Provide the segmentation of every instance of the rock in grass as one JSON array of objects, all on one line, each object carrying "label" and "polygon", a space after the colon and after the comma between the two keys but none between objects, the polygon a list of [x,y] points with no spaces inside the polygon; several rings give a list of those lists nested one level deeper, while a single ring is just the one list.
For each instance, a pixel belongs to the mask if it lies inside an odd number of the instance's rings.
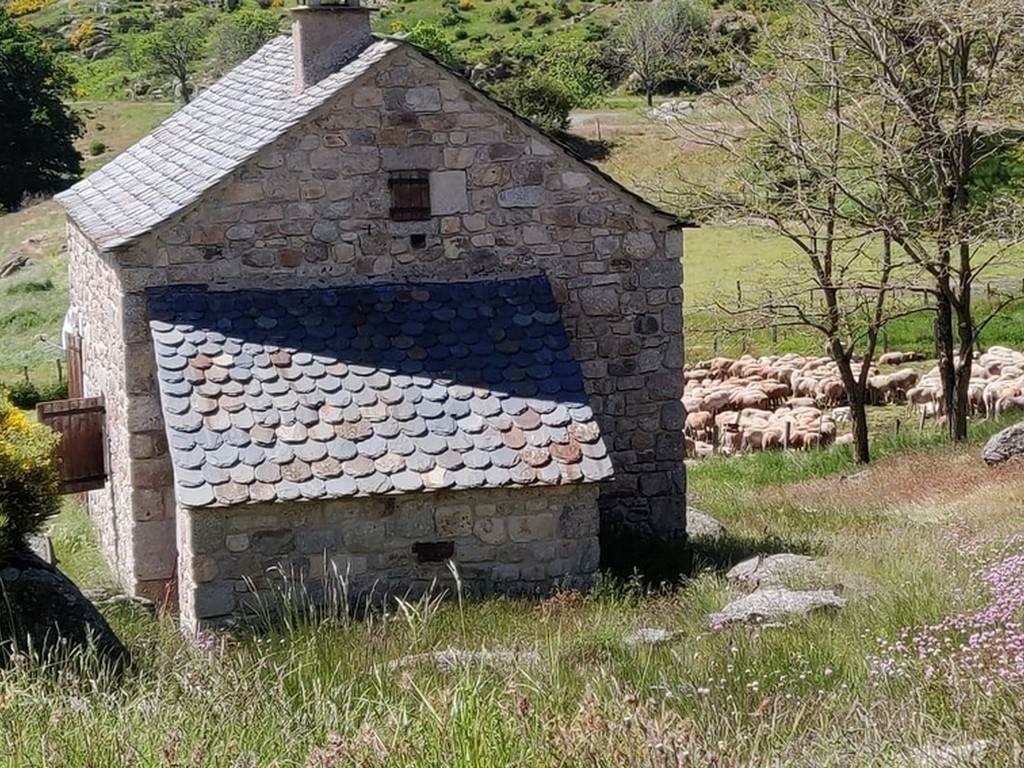
[{"label": "rock in grass", "polygon": [[991,764],[983,760],[994,745],[988,740],[977,740],[969,743],[948,745],[932,744],[915,751],[913,757],[907,764],[908,768],[958,768],[962,766],[981,766]]},{"label": "rock in grass", "polygon": [[658,627],[641,627],[624,637],[623,642],[629,647],[654,646],[664,644],[672,641],[678,637],[679,633]]},{"label": "rock in grass", "polygon": [[692,538],[698,537],[712,539],[716,539],[722,536],[725,532],[725,528],[719,521],[707,514],[693,507],[687,508],[686,523],[687,535]]},{"label": "rock in grass", "polygon": [[524,667],[532,667],[541,664],[541,656],[535,651],[484,650],[470,651],[453,648],[443,650],[404,656],[389,662],[387,666],[390,671],[427,665],[436,667],[440,672],[451,672],[474,667],[487,667],[503,673],[509,673]]},{"label": "rock in grass", "polygon": [[1011,460],[1024,458],[1024,421],[998,433],[988,440],[983,450],[982,457],[986,463],[993,466],[1001,464]]},{"label": "rock in grass", "polygon": [[827,571],[814,559],[807,556],[788,553],[782,553],[771,555],[759,555],[739,563],[729,570],[726,576],[728,582],[749,591],[762,587],[783,587],[806,586],[808,582],[815,581],[821,583],[827,578]]},{"label": "rock in grass", "polygon": [[42,661],[55,661],[67,654],[93,649],[101,662],[118,671],[129,661],[128,652],[98,610],[65,575],[30,551],[18,551],[0,558],[0,589],[2,604],[0,611],[0,666],[5,666],[15,654],[23,654]]},{"label": "rock in grass", "polygon": [[53,551],[52,544],[48,536],[41,534],[32,534],[27,537],[26,542],[28,549],[49,565],[56,565],[56,560]]},{"label": "rock in grass", "polygon": [[728,604],[721,611],[710,616],[709,623],[712,629],[719,629],[736,624],[776,624],[783,623],[788,619],[824,610],[835,610],[843,608],[847,601],[830,590],[810,590],[804,591],[774,588],[766,588],[755,591]]}]

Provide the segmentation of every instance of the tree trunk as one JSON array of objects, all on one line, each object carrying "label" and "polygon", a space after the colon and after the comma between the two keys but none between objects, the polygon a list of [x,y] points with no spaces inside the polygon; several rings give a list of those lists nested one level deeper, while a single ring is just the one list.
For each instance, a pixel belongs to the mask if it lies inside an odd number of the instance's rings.
[{"label": "tree trunk", "polygon": [[973,360],[970,356],[966,362],[958,365],[957,378],[955,393],[954,411],[950,419],[951,436],[954,442],[966,442],[968,435],[968,423],[970,410],[969,393],[971,374]]},{"label": "tree trunk", "polygon": [[[870,464],[869,431],[865,404],[867,392],[853,373],[850,353],[846,351],[838,339],[834,338],[829,341],[829,351],[835,363],[847,394],[854,440],[854,451],[857,464]],[[870,360],[861,361],[863,366],[869,365]]]},{"label": "tree trunk", "polygon": [[862,400],[859,398],[855,400],[851,399],[850,405],[852,429],[854,441],[855,460],[860,464],[867,464],[871,462],[869,436],[869,431],[866,407]]},{"label": "tree trunk", "polygon": [[654,89],[651,87],[647,87],[645,90],[647,106],[650,108],[653,107]]},{"label": "tree trunk", "polygon": [[971,278],[970,274],[964,274],[961,279],[959,303],[957,307],[957,329],[960,342],[955,403],[955,418],[951,419],[953,439],[958,442],[966,441],[968,434],[968,423],[970,412],[969,392],[974,358],[975,333],[972,309]]},{"label": "tree trunk", "polygon": [[957,373],[956,368],[956,350],[952,326],[952,308],[948,297],[940,291],[936,298],[935,337],[939,371],[943,397],[942,402],[942,410],[947,419],[947,426],[951,440],[957,440],[954,426],[956,406]]}]

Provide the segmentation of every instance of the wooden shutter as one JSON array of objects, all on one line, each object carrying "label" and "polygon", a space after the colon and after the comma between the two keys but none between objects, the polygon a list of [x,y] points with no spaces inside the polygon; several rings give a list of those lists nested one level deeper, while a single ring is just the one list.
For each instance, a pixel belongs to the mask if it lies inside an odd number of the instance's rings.
[{"label": "wooden shutter", "polygon": [[422,171],[394,172],[389,181],[392,199],[391,218],[395,221],[422,221],[431,219],[429,173]]},{"label": "wooden shutter", "polygon": [[84,395],[82,357],[82,338],[76,334],[66,333],[64,337],[68,382],[68,399],[81,399]]},{"label": "wooden shutter", "polygon": [[61,439],[58,447],[61,475],[61,489],[63,493],[77,493],[104,487],[107,476],[105,421],[105,408],[103,398],[81,398],[39,403],[36,408],[39,421],[59,433]]}]

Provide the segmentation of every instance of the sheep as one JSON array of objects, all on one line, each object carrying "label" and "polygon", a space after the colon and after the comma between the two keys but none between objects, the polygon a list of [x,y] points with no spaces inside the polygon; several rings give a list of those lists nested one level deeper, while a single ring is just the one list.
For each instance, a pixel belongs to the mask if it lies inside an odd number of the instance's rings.
[{"label": "sheep", "polygon": [[695,437],[709,435],[714,425],[714,418],[713,414],[707,411],[693,411],[687,413],[684,429],[687,435]]},{"label": "sheep", "polygon": [[[720,450],[725,453],[779,449],[784,442],[791,449],[811,448],[836,442],[836,424],[850,421],[847,393],[835,362],[826,357],[810,357],[789,353],[758,357],[746,355],[736,359],[720,357],[690,365],[684,373],[684,391],[681,398],[688,414],[683,430],[687,441],[687,456],[705,455],[716,431]],[[972,413],[992,416],[1005,410],[1024,407],[1024,354],[995,346],[982,354],[972,363],[968,394]],[[866,376],[871,403],[905,403],[909,411],[917,410],[924,417],[944,418],[943,382],[937,366],[923,374],[906,367],[882,375],[875,366],[855,361],[851,366],[854,377]],[[879,357],[879,364],[896,366],[922,358],[917,353],[888,353]]]},{"label": "sheep", "polygon": [[893,366],[905,365],[906,363],[919,361],[925,359],[922,354],[914,352],[888,352],[881,355],[878,360],[880,365]]}]

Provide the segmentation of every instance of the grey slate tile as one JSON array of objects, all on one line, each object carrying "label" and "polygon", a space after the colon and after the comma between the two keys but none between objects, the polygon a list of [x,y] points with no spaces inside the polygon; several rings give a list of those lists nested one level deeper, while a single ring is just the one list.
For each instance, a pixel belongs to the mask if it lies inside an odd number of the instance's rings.
[{"label": "grey slate tile", "polygon": [[297,95],[291,88],[293,65],[291,37],[283,36],[272,40],[258,52],[200,94],[193,101],[115,159],[57,197],[88,237],[105,249],[121,246],[149,231],[194,202],[264,146],[275,139],[398,46],[393,41],[376,41],[342,69]]},{"label": "grey slate tile", "polygon": [[475,283],[378,285],[348,288],[220,293],[194,287],[155,289],[148,294],[156,362],[170,450],[180,494],[196,506],[483,487],[593,481],[610,476],[611,466],[557,311],[537,310],[556,305],[544,277]]}]

